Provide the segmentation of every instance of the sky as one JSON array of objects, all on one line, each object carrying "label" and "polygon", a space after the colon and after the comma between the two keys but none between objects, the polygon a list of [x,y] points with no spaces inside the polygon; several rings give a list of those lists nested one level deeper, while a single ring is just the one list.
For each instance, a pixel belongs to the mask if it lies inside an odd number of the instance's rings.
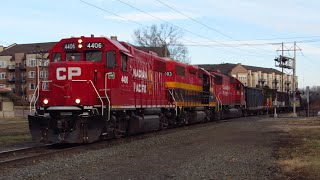
[{"label": "sky", "polygon": [[[320,86],[320,15],[319,11],[320,1],[314,0],[285,0],[281,1],[275,0],[262,1],[258,0],[125,0],[45,0],[31,0],[25,1],[17,0],[1,1],[0,12],[0,45],[8,46],[13,43],[21,44],[43,42],[55,42],[63,38],[95,35],[96,36],[117,36],[119,40],[134,44],[133,33],[136,29],[149,27],[154,24],[168,23],[182,30],[184,36],[181,40],[188,48],[192,64],[207,64],[236,63],[277,69],[275,65],[274,58],[280,55],[280,43],[284,41],[285,49],[293,49],[293,42],[297,40],[297,48],[302,50],[296,52],[298,81],[300,89],[306,86]],[[294,51],[285,51],[284,56],[294,57]],[[292,73],[292,70],[284,70],[288,73]]]}]

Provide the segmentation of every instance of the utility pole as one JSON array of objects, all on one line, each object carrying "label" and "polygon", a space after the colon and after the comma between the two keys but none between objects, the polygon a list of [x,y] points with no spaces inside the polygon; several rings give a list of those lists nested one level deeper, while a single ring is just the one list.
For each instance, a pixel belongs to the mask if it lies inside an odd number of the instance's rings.
[{"label": "utility pole", "polygon": [[297,117],[296,110],[296,79],[295,81],[296,77],[295,79],[296,75],[296,40],[294,43],[294,53],[293,68],[293,117]]},{"label": "utility pole", "polygon": [[[281,67],[283,72],[283,69],[283,68],[290,69],[294,70],[293,71],[292,83],[293,101],[293,117],[297,117],[296,110],[296,71],[296,52],[297,50],[301,51],[301,50],[296,44],[296,42],[294,42],[294,45],[289,49],[284,50],[283,47],[284,47],[284,43],[281,43],[281,50],[276,50],[278,51],[282,51],[282,55],[279,56],[281,57],[277,57],[273,60],[275,60],[275,66],[277,67]],[[294,51],[294,57],[287,57],[283,55],[284,51]],[[282,82],[283,81],[283,77],[282,78]],[[283,76],[283,73],[282,74],[282,75]],[[283,88],[283,85],[282,86]]]},{"label": "utility pole", "polygon": [[[281,92],[285,92],[283,90],[283,83],[284,85],[283,80],[283,67],[280,68],[282,68],[282,72],[281,85]],[[283,52],[284,48],[283,50],[284,46],[284,44],[282,41],[282,46],[281,46],[282,48],[281,52],[282,50],[282,56],[284,56],[284,50]]]}]

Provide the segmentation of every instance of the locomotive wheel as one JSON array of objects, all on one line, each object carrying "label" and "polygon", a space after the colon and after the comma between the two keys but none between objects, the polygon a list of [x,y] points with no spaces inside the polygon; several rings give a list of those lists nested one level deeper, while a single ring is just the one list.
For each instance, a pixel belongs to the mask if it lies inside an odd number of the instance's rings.
[{"label": "locomotive wheel", "polygon": [[247,117],[248,116],[248,112],[246,111],[247,110],[243,111],[243,117]]},{"label": "locomotive wheel", "polygon": [[222,116],[222,111],[219,111],[215,113],[215,120],[217,121],[221,120]]},{"label": "locomotive wheel", "polygon": [[167,118],[162,114],[160,114],[160,115],[159,130],[163,130],[168,128],[169,123]]},{"label": "locomotive wheel", "polygon": [[117,127],[113,129],[113,134],[115,138],[119,138],[124,137],[128,134],[127,132],[128,126],[128,122],[126,118],[123,117],[121,118],[117,121],[116,120],[116,124],[115,127]]}]

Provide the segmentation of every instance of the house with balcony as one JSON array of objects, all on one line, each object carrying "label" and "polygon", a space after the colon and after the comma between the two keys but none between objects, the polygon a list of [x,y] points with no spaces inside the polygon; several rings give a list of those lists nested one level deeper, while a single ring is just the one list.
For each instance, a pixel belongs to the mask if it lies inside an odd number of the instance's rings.
[{"label": "house with balcony", "polygon": [[48,79],[48,66],[49,62],[48,57],[48,52],[57,42],[49,42],[47,43],[19,44],[14,44],[8,47],[1,50],[1,45],[0,48],[0,88],[8,89],[15,93],[18,96],[27,101],[28,101],[32,98],[34,91],[36,87],[36,78],[37,80],[36,66],[38,66],[40,71],[39,73],[40,75],[39,79],[44,80]]},{"label": "house with balcony", "polygon": [[[218,71],[224,74],[232,76],[240,80],[245,86],[252,87],[260,87],[267,86],[273,89],[278,89],[278,91],[288,92],[292,91],[293,76],[288,74],[282,73],[281,71],[271,68],[258,67],[254,66],[243,65],[240,63],[236,64],[228,63],[224,63],[222,64],[199,64],[198,66],[205,69],[209,71]],[[296,81],[297,83],[297,76]]]}]

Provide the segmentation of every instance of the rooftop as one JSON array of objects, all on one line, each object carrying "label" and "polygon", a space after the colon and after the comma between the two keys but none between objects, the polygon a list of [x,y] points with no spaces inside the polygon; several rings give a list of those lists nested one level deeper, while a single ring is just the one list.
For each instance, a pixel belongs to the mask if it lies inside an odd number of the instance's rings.
[{"label": "rooftop", "polygon": [[146,47],[136,46],[134,47],[140,50],[148,52],[149,51],[155,52],[158,56],[163,57],[169,57],[170,55],[170,54],[169,50],[165,47]]},{"label": "rooftop", "polygon": [[[227,75],[231,72],[233,68],[234,68],[239,64],[228,63],[224,63],[222,64],[199,64],[198,66],[205,69],[209,71],[215,71],[219,70],[222,74],[226,74]],[[271,68],[260,67],[244,65],[240,64],[240,65],[244,67],[245,69],[250,70],[254,72],[260,71],[264,73],[268,73],[282,74],[282,72],[278,70]]]},{"label": "rooftop", "polygon": [[40,51],[38,50],[44,51],[48,51],[57,43],[55,42],[47,42],[45,43],[40,43],[22,44],[18,44],[11,46],[13,47],[8,47],[8,48],[0,52],[0,56],[12,56],[16,53],[26,53],[31,54],[29,53],[34,53],[34,51]]}]

